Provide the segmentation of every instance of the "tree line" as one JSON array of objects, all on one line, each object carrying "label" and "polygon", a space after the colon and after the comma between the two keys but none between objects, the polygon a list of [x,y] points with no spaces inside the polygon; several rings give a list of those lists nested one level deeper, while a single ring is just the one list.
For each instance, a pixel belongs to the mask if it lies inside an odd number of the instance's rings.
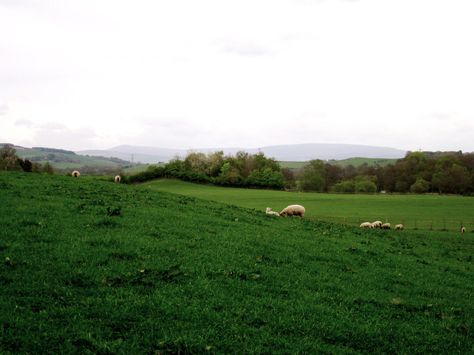
[{"label": "tree line", "polygon": [[365,164],[356,168],[350,165],[346,167],[341,167],[329,164],[319,160],[314,160],[304,167],[298,180],[300,189],[306,191],[355,193],[360,192],[370,192],[429,193],[474,194],[474,153],[464,153],[460,152],[408,152],[404,158],[398,160],[393,164],[382,166],[369,166]]},{"label": "tree line", "polygon": [[187,181],[201,183],[208,183],[225,186],[250,187],[281,189],[288,185],[288,177],[284,174],[291,174],[288,169],[281,169],[277,161],[271,158],[265,157],[263,153],[255,154],[251,154],[244,152],[239,152],[234,156],[229,155],[225,157],[222,151],[207,154],[194,152],[188,154],[185,159],[175,158],[168,163],[162,166],[150,166],[146,171],[133,175],[128,178],[128,182],[141,182],[158,178],[176,178]]},{"label": "tree line", "polygon": [[150,166],[147,171],[129,177],[129,182],[141,182],[157,178],[169,177],[193,182],[242,187],[251,187],[321,192],[354,193],[394,192],[405,193],[439,193],[470,194],[474,193],[474,154],[458,152],[408,152],[404,158],[397,160],[394,164],[370,166],[366,164],[356,167],[350,165],[342,167],[320,160],[311,160],[302,169],[293,169],[281,168],[278,162],[262,153],[252,155],[244,152],[239,152],[234,156],[224,156],[223,151],[208,154],[192,152],[183,159],[177,158],[162,166]]}]

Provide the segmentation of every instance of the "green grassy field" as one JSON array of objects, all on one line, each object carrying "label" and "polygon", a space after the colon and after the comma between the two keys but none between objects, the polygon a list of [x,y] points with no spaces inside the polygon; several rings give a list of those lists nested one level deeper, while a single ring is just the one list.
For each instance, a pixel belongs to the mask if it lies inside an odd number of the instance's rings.
[{"label": "green grassy field", "polygon": [[260,353],[469,353],[474,352],[474,286],[472,282],[474,243],[472,235],[453,236],[439,232],[364,230],[343,225],[296,218],[272,218],[259,211],[157,191],[139,186],[119,185],[100,179],[1,172],[0,178],[0,354],[34,353],[123,354]]},{"label": "green grassy field", "polygon": [[352,166],[357,167],[366,164],[369,166],[374,166],[378,165],[381,166],[385,166],[389,164],[393,164],[399,159],[389,159],[377,158],[373,158],[353,157],[355,158],[351,158],[340,160],[333,160],[327,161],[331,164],[338,165],[344,167],[350,165],[354,165]]},{"label": "green grassy field", "polygon": [[300,169],[304,167],[304,166],[308,164],[308,162],[289,161],[280,161],[278,162],[281,168],[296,169]]},{"label": "green grassy field", "polygon": [[[365,164],[369,166],[377,166],[375,165],[385,166],[389,164],[393,164],[398,160],[396,159],[369,158],[364,158],[354,157],[356,158],[351,158],[340,160],[329,160],[328,162],[333,165],[337,165],[343,167],[345,167],[349,165],[353,165],[354,167],[358,167]],[[309,163],[308,162],[288,161],[279,161],[280,166],[283,168],[296,169],[300,169]]]},{"label": "green grassy field", "polygon": [[170,192],[252,208],[263,211],[267,207],[272,207],[275,211],[279,211],[289,204],[303,204],[306,209],[306,216],[315,219],[357,225],[364,221],[380,220],[394,224],[403,223],[408,229],[439,230],[447,229],[452,232],[458,232],[462,224],[471,232],[474,228],[474,198],[470,197],[438,195],[363,194],[333,194],[290,192],[267,190],[228,188],[214,186],[194,184],[180,181],[163,179],[147,182],[141,186],[152,190]]}]

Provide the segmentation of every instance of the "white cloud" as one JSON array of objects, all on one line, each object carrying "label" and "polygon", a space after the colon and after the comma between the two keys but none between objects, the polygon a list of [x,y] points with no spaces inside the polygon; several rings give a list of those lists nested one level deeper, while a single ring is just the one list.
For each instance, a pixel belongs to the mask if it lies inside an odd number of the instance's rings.
[{"label": "white cloud", "polygon": [[178,0],[173,2],[92,0],[51,2],[0,0],[0,131],[4,139],[30,145],[60,144],[62,148],[103,148],[118,144],[141,144],[172,147],[259,146],[284,143],[322,142],[377,144],[408,149],[453,149],[474,150],[474,144],[467,131],[472,128],[474,87],[474,50],[470,44],[474,40],[473,3],[468,0],[431,0],[386,2],[374,0],[349,1],[331,0],[194,1]]}]

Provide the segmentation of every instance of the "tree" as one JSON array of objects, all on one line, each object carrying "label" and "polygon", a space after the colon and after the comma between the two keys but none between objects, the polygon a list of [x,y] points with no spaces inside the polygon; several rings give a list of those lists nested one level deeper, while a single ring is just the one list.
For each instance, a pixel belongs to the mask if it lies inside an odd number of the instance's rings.
[{"label": "tree", "polygon": [[20,166],[24,172],[32,172],[33,169],[33,165],[31,161],[27,159],[24,159],[18,158],[18,162]]},{"label": "tree", "polygon": [[326,187],[326,181],[325,177],[326,173],[325,169],[324,162],[320,160],[312,160],[305,166],[304,166],[302,174],[300,178],[299,185],[300,189],[304,191],[314,191],[321,192],[325,191]]},{"label": "tree", "polygon": [[19,159],[16,154],[16,150],[10,145],[4,145],[0,150],[0,170],[21,170],[21,167],[18,160]]},{"label": "tree", "polygon": [[376,178],[375,176],[357,176],[355,180],[355,192],[358,193],[373,193],[377,191]]}]

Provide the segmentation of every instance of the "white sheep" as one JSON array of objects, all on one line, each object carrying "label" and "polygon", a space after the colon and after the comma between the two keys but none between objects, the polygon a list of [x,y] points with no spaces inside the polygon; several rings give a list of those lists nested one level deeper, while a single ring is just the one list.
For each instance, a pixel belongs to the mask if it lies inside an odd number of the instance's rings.
[{"label": "white sheep", "polygon": [[303,206],[299,205],[289,205],[280,212],[280,216],[297,216],[304,217],[305,212],[305,208]]},{"label": "white sheep", "polygon": [[364,222],[360,224],[360,228],[373,228],[372,223],[368,222]]},{"label": "white sheep", "polygon": [[384,223],[383,225],[382,223],[381,229],[391,229],[391,224],[389,223]]},{"label": "white sheep", "polygon": [[121,181],[121,176],[120,175],[116,175],[114,179],[115,183],[120,183]]},{"label": "white sheep", "polygon": [[372,228],[381,228],[382,226],[382,222],[380,221],[375,221],[373,222],[372,223]]},{"label": "white sheep", "polygon": [[71,174],[72,176],[77,178],[78,177],[80,176],[80,172],[78,170],[74,170]]},{"label": "white sheep", "polygon": [[395,225],[394,229],[397,230],[402,230],[404,229],[404,225],[402,224],[399,224]]},{"label": "white sheep", "polygon": [[466,231],[466,229],[463,225],[461,228],[461,233],[465,233]]},{"label": "white sheep", "polygon": [[266,214],[268,215],[279,216],[281,215],[277,212],[272,210],[272,208],[268,207],[266,209]]}]

